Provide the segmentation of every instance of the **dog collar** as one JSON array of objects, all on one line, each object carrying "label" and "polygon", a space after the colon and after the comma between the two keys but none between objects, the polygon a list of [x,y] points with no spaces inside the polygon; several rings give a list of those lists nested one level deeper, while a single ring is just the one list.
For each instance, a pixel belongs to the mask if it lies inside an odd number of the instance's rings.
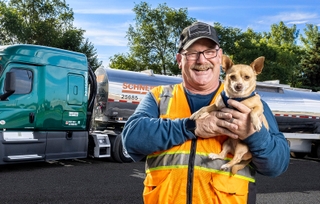
[{"label": "dog collar", "polygon": [[237,101],[240,102],[244,100],[254,96],[256,93],[257,92],[252,92],[248,97],[238,98],[231,98],[227,97],[225,91],[222,91],[221,94],[222,99],[226,107],[231,108],[233,108],[229,105],[228,105],[227,101],[228,99],[232,99]]}]

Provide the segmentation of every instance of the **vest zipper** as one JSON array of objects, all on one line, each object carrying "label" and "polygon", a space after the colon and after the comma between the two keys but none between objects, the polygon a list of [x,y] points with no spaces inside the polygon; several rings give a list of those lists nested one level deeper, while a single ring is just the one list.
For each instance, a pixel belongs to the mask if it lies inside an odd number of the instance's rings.
[{"label": "vest zipper", "polygon": [[197,139],[192,139],[190,153],[188,168],[187,186],[187,204],[192,204],[193,188],[194,170],[195,156],[197,143]]}]

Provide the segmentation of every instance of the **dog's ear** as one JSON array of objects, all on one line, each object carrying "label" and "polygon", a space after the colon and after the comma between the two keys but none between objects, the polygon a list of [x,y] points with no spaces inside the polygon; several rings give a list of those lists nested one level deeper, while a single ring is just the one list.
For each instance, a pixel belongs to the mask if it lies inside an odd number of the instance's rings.
[{"label": "dog's ear", "polygon": [[231,68],[233,65],[233,63],[231,59],[226,55],[222,55],[222,68],[225,73],[229,68]]},{"label": "dog's ear", "polygon": [[264,62],[265,58],[266,57],[263,56],[259,57],[253,61],[250,65],[252,67],[256,74],[257,75],[261,73],[264,66]]}]

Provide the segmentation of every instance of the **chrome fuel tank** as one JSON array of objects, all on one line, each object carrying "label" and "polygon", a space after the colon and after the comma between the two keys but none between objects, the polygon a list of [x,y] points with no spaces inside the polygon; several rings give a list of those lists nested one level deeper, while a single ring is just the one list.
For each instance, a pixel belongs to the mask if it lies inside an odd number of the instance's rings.
[{"label": "chrome fuel tank", "polygon": [[312,92],[309,90],[292,88],[288,86],[282,85],[277,84],[257,83],[256,91],[261,97],[267,103],[274,114],[278,122],[279,128],[282,132],[287,132],[320,133],[320,92]]},{"label": "chrome fuel tank", "polygon": [[181,77],[168,76],[155,74],[151,71],[139,72],[106,68],[98,68],[95,72],[97,80],[97,87],[98,87],[95,107],[94,118],[96,125],[101,126],[111,123],[124,123],[134,111],[139,103],[150,89],[156,86],[161,85],[174,84],[179,83],[182,81]]}]

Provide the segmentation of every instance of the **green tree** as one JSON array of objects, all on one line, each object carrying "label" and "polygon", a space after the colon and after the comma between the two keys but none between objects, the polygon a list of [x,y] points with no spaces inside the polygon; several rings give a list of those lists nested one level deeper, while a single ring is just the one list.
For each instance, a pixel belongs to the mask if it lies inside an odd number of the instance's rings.
[{"label": "green tree", "polygon": [[311,24],[307,24],[305,30],[304,28],[305,33],[305,37],[301,35],[300,34],[300,38],[304,45],[305,49],[305,51],[302,57],[300,64],[299,77],[299,87],[311,89],[314,91],[320,91],[320,83],[319,79],[320,73],[320,33],[318,30],[318,26],[313,25]]},{"label": "green tree", "polygon": [[219,23],[214,23],[214,25],[213,25],[217,32],[219,40],[220,46],[223,50],[224,53],[232,58],[237,54],[238,54],[238,52],[236,48],[236,42],[242,38],[242,30],[237,28],[228,27],[224,27]]},{"label": "green tree", "polygon": [[266,40],[264,40],[261,33],[254,32],[253,30],[249,28],[244,32],[241,29],[229,27],[223,27],[220,23],[215,23],[214,26],[218,33],[221,47],[226,55],[227,55],[232,59],[234,63],[239,64],[239,63],[244,64],[249,64],[253,62],[257,58],[264,55],[266,59],[264,69],[262,74],[258,75],[258,80],[261,81],[267,80],[274,79],[272,75],[268,74],[272,72],[272,67],[271,65],[273,60],[275,60],[276,51],[272,47],[268,46]]},{"label": "green tree", "polygon": [[[296,84],[296,72],[299,68],[298,66],[300,59],[301,52],[301,48],[297,44],[297,40],[299,35],[299,31],[294,24],[291,28],[286,26],[282,21],[278,24],[271,25],[271,32],[268,33],[264,32],[262,41],[266,42],[268,47],[271,48],[268,50],[273,50],[272,58],[268,65],[263,71],[263,75],[267,75],[272,79],[279,79],[281,83],[285,84],[289,84],[293,86]],[[268,58],[265,60],[270,60]]]},{"label": "green tree", "polygon": [[73,26],[73,11],[69,7],[64,0],[0,0],[0,44],[13,44],[17,43],[28,44],[33,44],[56,47],[73,51],[80,51],[87,55],[91,66],[94,68],[101,66],[102,62],[98,62],[96,50],[90,41],[84,39],[83,35],[85,31],[81,29],[78,29]]},{"label": "green tree", "polygon": [[178,10],[170,8],[165,4],[159,4],[158,7],[153,9],[147,2],[141,2],[140,4],[136,4],[133,10],[136,15],[135,20],[136,22],[134,26],[130,25],[127,32],[128,44],[131,53],[123,54],[118,54],[110,58],[110,67],[119,69],[122,68],[135,71],[140,71],[148,69],[152,69],[155,73],[170,74],[178,74],[180,70],[178,68],[175,57],[177,52],[177,48],[179,36],[183,28],[189,25],[196,20],[188,17],[187,9],[180,8]]}]

